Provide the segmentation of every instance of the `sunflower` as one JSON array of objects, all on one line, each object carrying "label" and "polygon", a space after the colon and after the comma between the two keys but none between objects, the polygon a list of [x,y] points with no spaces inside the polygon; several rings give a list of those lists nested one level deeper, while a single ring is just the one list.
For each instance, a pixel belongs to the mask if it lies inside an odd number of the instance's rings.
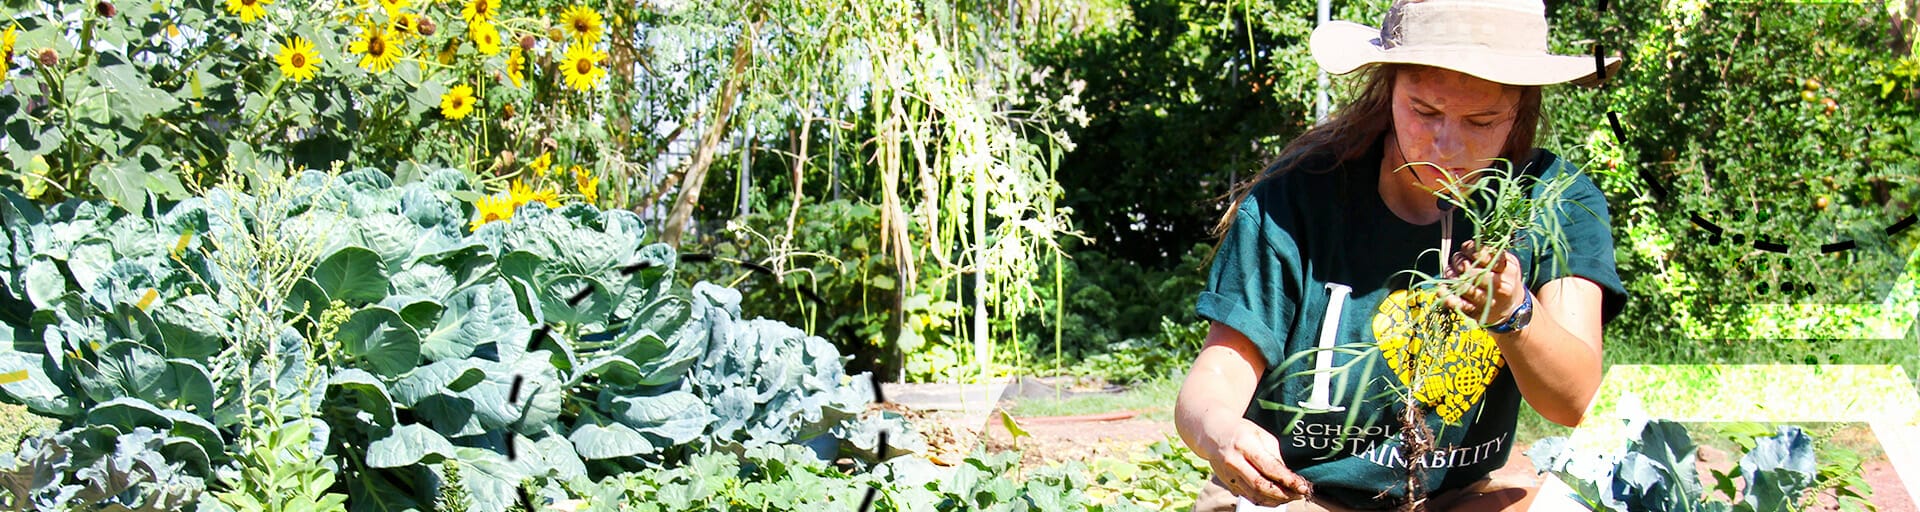
[{"label": "sunflower", "polygon": [[515,87],[522,87],[523,85],[526,62],[523,50],[516,46],[511,52],[509,58],[506,63],[506,74]]},{"label": "sunflower", "polygon": [[225,5],[227,11],[240,17],[243,23],[249,23],[265,15],[265,5],[272,3],[272,0],[226,0]]},{"label": "sunflower", "polygon": [[298,82],[310,80],[315,76],[322,62],[312,43],[303,37],[294,37],[288,43],[281,45],[280,50],[276,57],[281,72],[284,78]]},{"label": "sunflower", "polygon": [[600,182],[600,178],[587,171],[585,168],[578,166],[573,166],[572,171],[575,181],[578,190],[589,204],[596,203],[598,198],[598,187]]},{"label": "sunflower", "polygon": [[496,194],[479,198],[475,201],[476,211],[476,218],[470,222],[470,231],[476,231],[482,226],[489,222],[498,221],[510,221],[515,211],[516,206],[509,195]]},{"label": "sunflower", "polygon": [[507,191],[512,205],[516,207],[529,203],[537,197],[534,191],[520,179],[516,179],[511,182],[509,190]]},{"label": "sunflower", "polygon": [[501,37],[498,30],[493,24],[482,21],[470,25],[470,36],[479,52],[486,55],[494,55],[500,52]]},{"label": "sunflower", "polygon": [[571,36],[576,42],[589,45],[597,43],[603,35],[603,19],[600,13],[589,7],[581,6],[572,6],[561,14],[561,24],[565,32]]},{"label": "sunflower", "polygon": [[389,30],[397,35],[405,37],[419,34],[421,17],[420,15],[413,13],[397,13],[390,18],[389,25]]},{"label": "sunflower", "polygon": [[463,84],[454,87],[441,97],[440,110],[447,119],[462,119],[472,112],[477,102],[474,96],[472,87]]},{"label": "sunflower", "polygon": [[478,24],[488,22],[495,19],[499,5],[497,0],[470,0],[463,8],[461,12],[462,19],[471,24]]},{"label": "sunflower", "polygon": [[607,72],[599,63],[606,58],[606,54],[589,49],[586,45],[575,44],[569,47],[561,65],[566,85],[580,91],[587,91],[593,88]]},{"label": "sunflower", "polygon": [[452,65],[455,61],[459,41],[457,40],[449,40],[441,49],[437,54],[436,58],[439,63],[443,65]]},{"label": "sunflower", "polygon": [[391,16],[398,16],[401,10],[407,7],[411,2],[411,0],[379,0],[379,3],[385,11]]},{"label": "sunflower", "polygon": [[350,52],[363,55],[358,66],[377,73],[390,70],[398,59],[401,51],[398,47],[396,34],[391,30],[370,25],[362,25],[362,38],[351,43],[348,49]]},{"label": "sunflower", "polygon": [[538,201],[545,204],[549,209],[558,207],[558,191],[556,187],[550,187],[534,192],[529,198],[530,201]]},{"label": "sunflower", "polygon": [[545,176],[550,170],[552,163],[552,156],[550,152],[543,152],[540,156],[528,164],[529,168],[535,171],[537,176]]},{"label": "sunflower", "polygon": [[0,37],[0,83],[6,80],[17,37],[16,33],[18,26],[9,26]]}]

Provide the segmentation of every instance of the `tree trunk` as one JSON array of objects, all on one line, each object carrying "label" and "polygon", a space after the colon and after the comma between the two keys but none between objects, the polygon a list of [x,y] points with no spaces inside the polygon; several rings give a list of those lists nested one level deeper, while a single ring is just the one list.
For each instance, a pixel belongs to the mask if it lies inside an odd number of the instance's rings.
[{"label": "tree trunk", "polygon": [[662,232],[662,240],[672,246],[679,246],[693,208],[697,204],[709,170],[714,160],[716,149],[728,130],[732,111],[744,87],[745,69],[751,59],[753,42],[760,24],[765,22],[763,17],[743,31],[735,48],[730,75],[723,86],[713,112],[712,123],[702,137],[693,158],[684,171],[684,183]]}]

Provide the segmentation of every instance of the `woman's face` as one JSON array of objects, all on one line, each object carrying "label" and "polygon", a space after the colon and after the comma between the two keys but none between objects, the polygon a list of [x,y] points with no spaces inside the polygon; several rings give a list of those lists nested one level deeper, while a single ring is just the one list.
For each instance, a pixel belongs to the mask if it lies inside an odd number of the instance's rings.
[{"label": "woman's face", "polygon": [[1512,128],[1521,94],[1520,88],[1507,86],[1450,70],[1426,67],[1410,67],[1397,72],[1392,101],[1393,123],[1398,149],[1406,162],[1433,165],[1415,165],[1408,169],[1420,183],[1437,188],[1436,181],[1449,175],[1457,178],[1473,171],[1494,165]]}]

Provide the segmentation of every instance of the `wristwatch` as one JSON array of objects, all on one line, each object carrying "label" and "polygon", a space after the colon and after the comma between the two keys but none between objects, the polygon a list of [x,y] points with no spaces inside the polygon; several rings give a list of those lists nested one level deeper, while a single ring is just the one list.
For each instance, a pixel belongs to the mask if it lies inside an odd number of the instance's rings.
[{"label": "wristwatch", "polygon": [[1516,332],[1524,328],[1530,323],[1533,308],[1531,292],[1526,291],[1522,303],[1504,322],[1486,327],[1487,332],[1497,334],[1504,334]]}]

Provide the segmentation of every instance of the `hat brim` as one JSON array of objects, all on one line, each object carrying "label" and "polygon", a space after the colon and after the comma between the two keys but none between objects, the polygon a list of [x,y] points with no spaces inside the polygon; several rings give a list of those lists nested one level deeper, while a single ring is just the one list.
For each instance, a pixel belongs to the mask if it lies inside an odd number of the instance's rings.
[{"label": "hat brim", "polygon": [[[1380,29],[1346,21],[1331,21],[1316,28],[1310,37],[1310,50],[1321,67],[1331,74],[1348,74],[1368,64],[1395,63],[1432,66],[1457,71],[1498,83],[1525,86],[1535,86],[1567,83],[1586,86],[1596,85],[1603,79],[1594,56],[1573,56],[1533,53],[1512,53],[1481,46],[1382,49],[1379,40]],[[1604,60],[1605,77],[1615,76],[1620,64],[1620,58],[1609,57]]]}]

